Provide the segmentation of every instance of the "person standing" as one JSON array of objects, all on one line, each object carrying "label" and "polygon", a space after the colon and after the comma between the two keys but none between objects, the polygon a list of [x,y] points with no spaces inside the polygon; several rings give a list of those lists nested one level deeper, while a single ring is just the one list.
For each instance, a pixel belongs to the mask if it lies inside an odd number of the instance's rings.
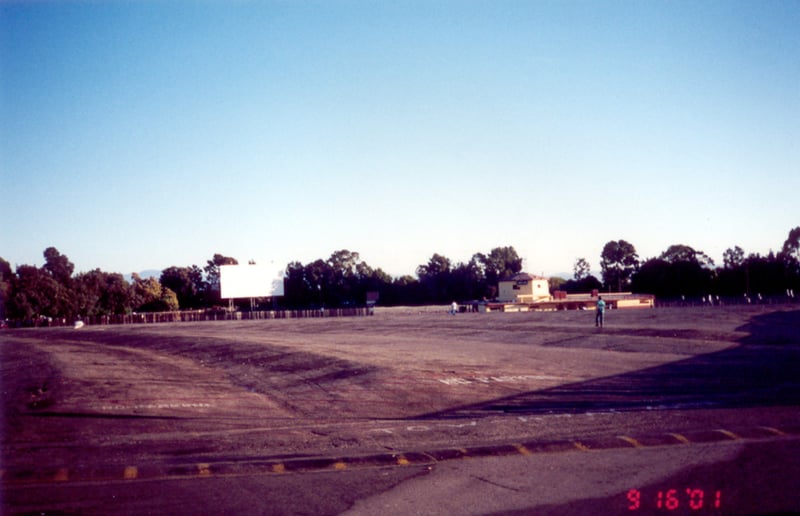
[{"label": "person standing", "polygon": [[602,296],[598,296],[598,300],[596,304],[596,327],[602,328],[604,323],[604,313],[606,305],[605,301],[602,298]]}]

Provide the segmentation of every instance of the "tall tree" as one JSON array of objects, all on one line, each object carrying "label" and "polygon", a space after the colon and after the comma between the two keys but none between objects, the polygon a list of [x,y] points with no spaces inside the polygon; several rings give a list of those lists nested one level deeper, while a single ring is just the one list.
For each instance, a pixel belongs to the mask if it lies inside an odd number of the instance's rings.
[{"label": "tall tree", "polygon": [[429,260],[427,264],[421,265],[417,267],[417,275],[426,293],[427,300],[435,303],[439,303],[452,301],[449,287],[452,265],[450,259],[436,253]]},{"label": "tall tree", "polygon": [[744,250],[740,246],[736,246],[733,248],[728,248],[723,254],[723,264],[726,269],[734,269],[741,266],[744,262],[745,256]]},{"label": "tall tree", "polygon": [[388,294],[392,284],[392,277],[380,268],[373,269],[364,262],[360,262],[357,267],[357,272],[359,280],[359,302],[366,301],[366,296],[367,292],[378,292],[382,300],[386,294]]},{"label": "tall tree", "polygon": [[334,251],[328,259],[327,262],[334,274],[335,275],[345,277],[354,276],[356,273],[356,268],[359,263],[360,256],[358,252],[354,252],[344,249],[342,250]]},{"label": "tall tree", "polygon": [[282,302],[287,306],[296,308],[309,305],[313,303],[312,290],[310,285],[306,281],[305,272],[305,268],[301,262],[297,261],[293,261],[287,265],[284,276],[284,283],[285,293]]},{"label": "tall tree", "polygon": [[421,280],[427,277],[434,277],[443,275],[449,273],[451,268],[451,261],[447,257],[434,253],[427,263],[428,264],[421,265],[417,267],[417,275]]},{"label": "tall tree", "polygon": [[632,291],[639,293],[653,294],[659,297],[674,297],[681,294],[680,290],[674,291],[668,280],[670,263],[661,258],[651,258],[642,262],[632,277]]},{"label": "tall tree", "polygon": [[132,288],[120,273],[105,273],[99,269],[79,274],[73,279],[76,301],[76,307],[79,315],[86,316],[119,315],[132,311],[134,299]]},{"label": "tall tree", "polygon": [[573,267],[573,276],[574,280],[579,282],[590,275],[590,264],[583,258],[578,258],[575,263]]},{"label": "tall tree", "polygon": [[212,259],[207,261],[207,263],[203,270],[206,276],[206,280],[209,290],[219,292],[220,288],[220,276],[219,267],[225,265],[238,265],[238,261],[234,258],[225,256],[221,254],[215,253]]},{"label": "tall tree", "polygon": [[66,256],[61,254],[55,247],[48,247],[44,252],[45,264],[42,268],[46,271],[57,281],[64,286],[69,286],[74,269],[74,265]]},{"label": "tall tree", "polygon": [[6,307],[11,294],[11,284],[13,276],[13,273],[9,262],[0,257],[0,320],[5,320],[7,312]]},{"label": "tall tree", "polygon": [[404,275],[393,280],[389,292],[389,296],[381,296],[381,303],[385,302],[392,305],[417,305],[425,302],[425,295],[421,282],[416,278],[410,275]]},{"label": "tall tree", "polygon": [[332,280],[332,270],[328,262],[322,259],[318,259],[306,265],[304,269],[304,278],[312,294],[311,294],[314,304],[326,305],[331,306],[334,302],[335,296],[331,290]]},{"label": "tall tree", "polygon": [[364,296],[359,287],[359,265],[362,270],[369,267],[365,263],[359,261],[360,258],[359,253],[344,249],[333,252],[326,262],[330,272],[328,290],[329,302],[334,305],[353,304],[360,302],[357,298]]},{"label": "tall tree", "polygon": [[682,262],[687,263],[695,263],[706,268],[710,268],[714,266],[714,261],[702,251],[698,251],[689,246],[681,244],[676,244],[671,246],[661,254],[660,258],[670,263],[678,263]]},{"label": "tall tree", "polygon": [[450,293],[452,298],[458,300],[474,300],[479,299],[485,296],[485,283],[483,274],[483,270],[474,257],[468,263],[459,263],[451,270]]},{"label": "tall tree", "polygon": [[745,273],[745,289],[748,295],[776,295],[785,294],[787,288],[791,288],[797,281],[796,271],[793,273],[791,265],[783,259],[780,259],[772,251],[765,257],[757,253],[751,254],[747,257],[743,266]]},{"label": "tall tree", "polygon": [[139,312],[151,312],[174,311],[179,309],[179,304],[177,296],[173,290],[163,286],[156,278],[152,278],[143,279],[134,273],[132,277],[133,281],[132,288],[133,294],[131,303],[135,310]]},{"label": "tall tree", "polygon": [[631,277],[638,265],[638,256],[634,246],[625,240],[619,240],[606,243],[601,254],[601,267],[604,284],[609,291],[614,287],[618,292],[629,287]]},{"label": "tall tree", "polygon": [[202,306],[203,279],[202,272],[198,266],[194,265],[190,267],[179,267],[173,266],[163,270],[160,279],[161,284],[175,293],[181,309],[187,309],[196,308]]},{"label": "tall tree", "polygon": [[683,254],[681,260],[673,257],[673,261],[669,261],[663,258],[656,258],[648,260],[639,267],[633,277],[632,286],[633,290],[637,292],[654,294],[662,298],[676,298],[681,296],[698,297],[710,293],[714,271],[702,265],[700,261]]},{"label": "tall tree", "polygon": [[14,319],[33,324],[39,324],[41,318],[64,318],[72,316],[72,296],[65,286],[61,284],[48,272],[44,269],[29,265],[22,265],[17,267],[16,274],[12,279],[11,294],[8,305],[9,316]]},{"label": "tall tree", "polygon": [[490,285],[495,285],[501,280],[509,278],[522,271],[522,260],[513,246],[506,246],[493,248],[487,255],[479,253],[474,256],[484,265],[486,281]]},{"label": "tall tree", "polygon": [[563,290],[563,285],[568,281],[561,277],[553,276],[548,279],[548,286],[551,293],[552,293],[558,290]]},{"label": "tall tree", "polygon": [[800,262],[800,226],[799,226],[792,229],[783,245],[781,253],[782,256],[792,259],[796,262]]}]

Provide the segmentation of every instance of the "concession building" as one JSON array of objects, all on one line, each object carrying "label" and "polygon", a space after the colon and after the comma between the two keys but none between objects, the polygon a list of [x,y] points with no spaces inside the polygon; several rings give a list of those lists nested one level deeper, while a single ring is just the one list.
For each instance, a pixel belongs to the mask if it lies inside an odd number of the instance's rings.
[{"label": "concession building", "polygon": [[510,278],[499,281],[498,286],[498,295],[496,301],[485,303],[479,306],[479,311],[505,311],[503,312],[542,310],[576,310],[593,309],[600,295],[609,309],[634,308],[653,308],[655,300],[655,296],[647,294],[634,294],[630,292],[601,293],[596,290],[588,293],[569,294],[561,291],[550,292],[547,278],[521,272]]}]

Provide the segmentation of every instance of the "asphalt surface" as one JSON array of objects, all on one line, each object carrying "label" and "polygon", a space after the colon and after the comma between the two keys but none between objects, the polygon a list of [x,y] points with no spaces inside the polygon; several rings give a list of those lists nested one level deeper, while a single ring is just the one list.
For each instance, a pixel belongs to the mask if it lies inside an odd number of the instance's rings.
[{"label": "asphalt surface", "polygon": [[446,309],[386,309],[362,318],[214,322],[4,331],[0,336],[3,400],[2,503],[3,513],[156,514],[170,513],[291,514],[355,514],[624,513],[748,514],[800,510],[794,495],[800,485],[798,442],[800,435],[800,309],[787,305],[610,311],[605,329],[595,329],[591,312],[446,315]]}]

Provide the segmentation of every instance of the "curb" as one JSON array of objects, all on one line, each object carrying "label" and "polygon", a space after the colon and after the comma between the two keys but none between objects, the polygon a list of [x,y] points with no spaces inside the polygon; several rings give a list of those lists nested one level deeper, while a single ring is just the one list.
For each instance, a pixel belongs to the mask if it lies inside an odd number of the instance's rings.
[{"label": "curb", "polygon": [[558,441],[532,441],[428,450],[346,456],[283,458],[268,458],[249,460],[196,462],[173,465],[129,465],[77,466],[70,468],[13,468],[0,470],[0,479],[4,485],[16,485],[116,481],[127,482],[139,480],[204,478],[222,476],[346,471],[350,469],[384,467],[427,466],[450,460],[563,452],[589,452],[599,450],[634,448],[638,449],[657,447],[735,441],[760,441],[800,437],[800,425],[785,425],[780,428],[763,426],[728,429],[713,429],[680,433],[668,432],[646,435],[626,435]]}]

